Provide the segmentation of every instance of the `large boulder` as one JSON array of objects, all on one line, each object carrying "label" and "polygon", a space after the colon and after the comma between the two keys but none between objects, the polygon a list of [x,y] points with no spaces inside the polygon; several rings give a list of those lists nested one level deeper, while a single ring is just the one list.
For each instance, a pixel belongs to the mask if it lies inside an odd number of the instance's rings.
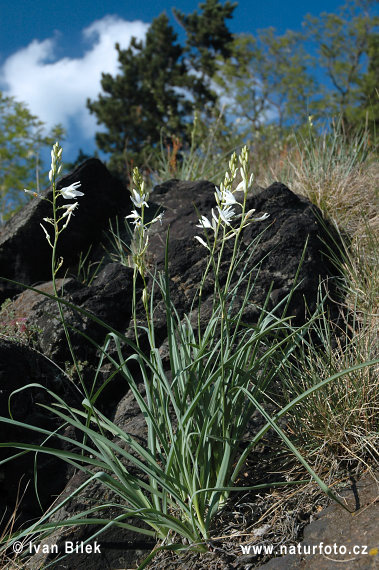
[{"label": "large boulder", "polygon": [[[266,221],[253,222],[242,231],[242,250],[248,248],[255,239],[256,244],[245,258],[244,269],[254,269],[253,278],[257,276],[251,300],[256,309],[250,311],[252,319],[257,316],[266,299],[267,294],[271,290],[268,308],[272,309],[296,287],[287,309],[287,315],[294,316],[298,325],[305,320],[307,307],[309,312],[315,309],[320,281],[326,281],[336,273],[329,260],[327,243],[332,247],[333,227],[322,219],[321,212],[304,197],[296,195],[283,184],[275,183],[266,189],[257,189],[248,196],[246,210],[255,209],[257,213],[268,213],[270,217]],[[183,311],[189,310],[207,263],[206,249],[194,239],[195,235],[202,235],[202,229],[197,227],[199,215],[210,216],[211,207],[215,208],[214,185],[208,182],[187,182],[171,180],[153,189],[152,200],[165,211],[162,227],[155,226],[148,246],[152,264],[163,270],[164,266],[166,232],[170,227],[169,254],[169,268],[174,304]],[[218,277],[222,284],[229,269],[233,240],[229,240],[226,245]],[[203,305],[211,304],[214,288],[211,283],[203,292]],[[233,284],[241,273],[237,271]],[[239,294],[243,297],[243,286]]]},{"label": "large boulder", "polygon": [[[14,420],[53,432],[62,425],[62,421],[54,414],[40,406],[56,403],[50,392],[64,399],[69,406],[77,407],[83,398],[79,391],[61,369],[37,351],[18,343],[0,339],[0,416],[10,418],[9,409]],[[6,524],[10,518],[19,499],[20,505],[17,511],[17,525],[40,516],[42,512],[35,491],[33,482],[35,465],[38,469],[38,489],[39,499],[44,508],[49,507],[55,495],[61,492],[72,472],[68,464],[44,453],[36,454],[32,451],[2,465],[0,469],[0,502],[1,508],[0,525]],[[54,436],[47,440],[47,435],[10,423],[1,422],[1,441],[39,444],[61,448],[63,442]],[[11,456],[16,451],[6,448],[0,448],[0,460]],[[19,390],[29,384],[38,385],[18,392],[11,396],[14,391]],[[72,437],[75,435],[67,429],[65,434]]]},{"label": "large boulder", "polygon": [[[38,291],[26,290],[17,296],[0,315],[0,325],[6,330],[11,329],[11,323],[22,323],[22,329],[31,333],[19,335],[23,340],[30,338],[38,350],[63,368],[68,369],[75,382],[79,382],[72,363],[72,358],[56,300],[46,297],[44,293],[53,295],[53,285],[51,281],[38,286]],[[124,331],[131,321],[133,289],[133,270],[118,263],[108,263],[99,273],[91,285],[86,285],[73,278],[69,278],[57,280],[58,293],[67,302],[101,320],[114,329]],[[105,328],[90,317],[66,305],[60,304],[70,338],[71,347],[81,370],[82,378],[88,388],[94,390],[93,380],[96,375],[96,367],[100,353],[95,343],[102,345],[108,332]],[[101,395],[101,401],[97,404],[106,414],[113,413],[113,407],[128,388],[124,382],[118,382],[116,378]],[[113,367],[105,360],[100,373],[97,377],[97,388],[108,377]],[[138,279],[136,292],[139,298],[141,292],[141,287]],[[12,336],[17,340],[17,328]],[[92,343],[86,337],[91,338]]]},{"label": "large boulder", "polygon": [[[102,162],[97,159],[89,159],[71,173],[60,180],[57,185],[58,188],[63,188],[77,181],[81,181],[81,190],[85,193],[80,199],[80,206],[70,221],[69,230],[62,233],[59,240],[58,256],[63,256],[65,269],[77,265],[80,252],[86,252],[91,245],[98,243],[111,218],[126,208],[130,209],[128,193],[121,183],[112,176]],[[51,251],[40,225],[44,217],[51,217],[51,204],[45,200],[34,198],[21,210],[14,215],[0,230],[0,277],[4,277],[29,285],[46,281],[51,278]],[[7,298],[22,290],[13,284],[0,280],[0,304]],[[47,190],[42,194],[50,199],[52,190]]]},{"label": "large boulder", "polygon": [[[87,311],[117,330],[123,328],[130,320],[132,309],[133,269],[115,263],[109,263],[102,270],[92,284],[88,286],[73,279],[66,281],[63,298],[75,306]],[[54,360],[62,363],[71,358],[64,332],[60,322],[60,318],[56,300],[47,299],[38,294],[33,292],[33,295],[40,297],[40,302],[34,306],[33,310],[28,316],[28,322],[33,323],[38,329],[39,347],[42,352]],[[66,306],[62,306],[64,317],[69,330],[73,349],[78,359],[82,361],[92,361],[97,348],[84,340],[82,333],[88,336],[98,344],[102,344],[107,332],[102,325],[97,323],[89,317]]]}]

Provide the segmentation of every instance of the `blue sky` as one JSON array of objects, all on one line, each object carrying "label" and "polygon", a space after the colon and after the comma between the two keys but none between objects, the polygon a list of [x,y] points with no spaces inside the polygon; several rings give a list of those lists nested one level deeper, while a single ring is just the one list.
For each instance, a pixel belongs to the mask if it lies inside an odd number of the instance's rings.
[{"label": "blue sky", "polygon": [[[88,113],[85,106],[87,98],[95,99],[101,90],[100,82],[101,72],[117,73],[117,59],[114,44],[118,41],[122,47],[127,47],[133,34],[142,40],[150,22],[164,10],[171,18],[171,10],[173,6],[186,13],[192,13],[199,3],[187,0],[167,0],[156,2],[149,0],[76,0],[0,0],[0,90],[28,104],[30,110],[49,126],[61,122],[67,131],[64,149],[66,161],[75,159],[80,147],[89,155],[94,149],[94,134],[97,128],[95,118]],[[342,4],[344,0],[240,0],[228,25],[233,33],[253,33],[257,30],[271,26],[283,34],[287,29],[300,30],[304,16],[308,13],[319,15],[322,11],[333,12]]]}]

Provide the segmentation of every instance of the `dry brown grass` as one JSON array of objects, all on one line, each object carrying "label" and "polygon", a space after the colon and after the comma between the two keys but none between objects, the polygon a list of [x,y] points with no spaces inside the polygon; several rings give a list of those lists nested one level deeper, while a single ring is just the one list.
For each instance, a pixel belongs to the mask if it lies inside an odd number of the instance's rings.
[{"label": "dry brown grass", "polygon": [[312,203],[318,206],[325,215],[334,220],[341,229],[348,231],[350,235],[362,234],[362,227],[367,223],[372,231],[379,231],[378,197],[379,181],[379,165],[376,152],[372,150],[361,151],[362,156],[355,156],[354,152],[350,151],[342,147],[331,157],[329,148],[324,139],[311,151],[302,149],[297,145],[288,146],[280,155],[271,157],[267,169],[259,175],[258,183],[265,187],[276,180],[286,183],[293,192],[308,197]]},{"label": "dry brown grass", "polygon": [[[293,370],[288,378],[288,394],[300,393],[315,383],[335,373],[360,363],[378,358],[379,352],[378,332],[379,310],[379,217],[378,210],[379,166],[374,146],[366,133],[350,141],[338,131],[323,137],[302,140],[283,149],[279,155],[271,157],[268,167],[258,181],[263,187],[278,179],[287,184],[292,191],[305,196],[321,209],[323,215],[332,220],[343,242],[343,247],[330,253],[344,275],[343,288],[344,298],[341,308],[341,320],[336,337],[332,335],[331,325],[326,319],[319,325],[318,338],[323,350],[313,347],[304,350],[301,366],[295,375]],[[378,367],[370,367],[348,375],[308,398],[290,419],[289,427],[294,435],[301,434],[297,439],[301,452],[308,456],[320,457],[329,462],[334,458],[343,464],[355,462],[371,465],[377,463],[379,443],[378,432],[379,402]]]}]

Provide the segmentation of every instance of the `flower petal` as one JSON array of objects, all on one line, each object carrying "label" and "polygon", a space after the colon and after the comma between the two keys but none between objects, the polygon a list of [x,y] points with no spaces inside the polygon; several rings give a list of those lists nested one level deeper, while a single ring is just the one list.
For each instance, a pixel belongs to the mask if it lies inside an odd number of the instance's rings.
[{"label": "flower petal", "polygon": [[232,192],[228,190],[226,190],[224,194],[223,202],[225,205],[229,205],[237,203],[237,201]]},{"label": "flower petal", "polygon": [[65,199],[70,199],[75,198],[79,196],[83,196],[85,194],[84,193],[76,189],[80,187],[81,187],[81,183],[79,181],[73,183],[69,186],[61,189],[59,191],[60,195]]},{"label": "flower petal", "polygon": [[146,195],[142,193],[141,195],[134,189],[133,188],[131,199],[133,203],[137,208],[141,208],[144,204],[147,207],[149,207],[147,202],[146,201]]},{"label": "flower petal", "polygon": [[252,218],[252,221],[262,221],[267,219],[270,215],[269,213],[265,213],[263,214],[259,217],[255,218]]},{"label": "flower petal", "polygon": [[76,202],[71,204],[65,205],[62,207],[66,209],[66,211],[62,216],[62,218],[73,215],[73,212],[78,205],[78,202]]},{"label": "flower petal", "polygon": [[212,229],[212,225],[207,218],[203,215],[199,220],[199,224],[195,227],[205,228],[209,228]]},{"label": "flower petal", "polygon": [[125,219],[131,218],[135,220],[136,220],[140,218],[140,214],[135,210],[132,210],[132,213],[130,215],[126,216],[125,215]]},{"label": "flower petal", "polygon": [[209,250],[209,247],[205,242],[200,236],[194,236],[195,239],[201,243],[199,244],[201,244]]}]

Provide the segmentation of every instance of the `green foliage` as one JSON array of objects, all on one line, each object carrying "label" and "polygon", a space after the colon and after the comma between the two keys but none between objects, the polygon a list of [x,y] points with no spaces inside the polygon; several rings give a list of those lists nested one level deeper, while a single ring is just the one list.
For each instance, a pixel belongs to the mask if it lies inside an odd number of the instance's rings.
[{"label": "green foliage", "polygon": [[183,122],[186,106],[183,96],[177,93],[174,88],[185,86],[185,68],[182,59],[183,51],[180,45],[176,43],[176,35],[168,22],[167,16],[163,14],[154,20],[147,33],[145,44],[133,39],[129,48],[124,51],[116,44],[121,69],[121,73],[114,78],[109,74],[103,74],[101,83],[104,94],[100,94],[98,101],[88,101],[88,110],[96,115],[99,123],[106,126],[107,131],[96,133],[97,146],[103,151],[111,154],[109,168],[123,175],[127,175],[137,157],[149,155],[149,149],[159,140],[161,127],[184,136]]},{"label": "green foliage", "polygon": [[[191,65],[195,71],[201,75],[201,79],[198,83],[199,93],[204,89],[204,82],[208,79],[212,78],[218,68],[217,57],[219,55],[226,61],[231,55],[233,37],[226,25],[225,20],[232,18],[233,12],[237,5],[227,1],[224,5],[220,5],[219,0],[208,0],[200,4],[201,13],[196,11],[187,16],[178,10],[174,8],[174,14],[187,33],[186,50],[190,55]],[[205,103],[210,95],[206,94]]]},{"label": "green foliage", "polygon": [[158,157],[160,146],[167,149],[167,153],[179,167],[181,158],[192,158],[191,117],[197,112],[198,131],[201,124],[205,139],[208,132],[217,125],[217,137],[213,137],[216,149],[222,153],[257,136],[271,144],[271,140],[286,137],[290,128],[303,128],[310,114],[317,125],[320,118],[342,116],[344,129],[360,129],[365,121],[373,132],[378,120],[379,99],[377,91],[378,63],[378,24],[373,1],[349,1],[335,14],[324,13],[319,17],[306,16],[303,32],[288,31],[280,36],[273,27],[260,31],[255,35],[232,35],[225,22],[232,17],[236,5],[228,2],[222,5],[218,0],[209,0],[199,5],[199,9],[188,15],[174,9],[176,20],[184,29],[187,38],[183,44],[178,43],[176,35],[165,13],[155,19],[148,31],[145,42],[132,41],[128,49],[122,50],[117,46],[121,72],[115,77],[105,73],[102,80],[103,92],[96,101],[88,101],[88,107],[106,129],[96,135],[98,147],[110,155],[110,169],[128,178],[135,162],[151,171],[163,170]]},{"label": "green foliage", "polygon": [[133,39],[128,49],[123,50],[116,44],[121,73],[114,77],[109,74],[103,74],[101,83],[103,92],[96,101],[86,102],[90,112],[96,115],[98,123],[106,127],[106,131],[96,133],[96,141],[99,148],[110,155],[109,165],[112,170],[127,177],[136,162],[141,166],[151,162],[153,149],[159,146],[162,134],[170,140],[171,136],[179,137],[183,144],[189,143],[190,137],[188,124],[195,108],[199,108],[207,116],[211,116],[216,104],[216,95],[210,88],[210,80],[215,68],[216,54],[228,55],[232,35],[227,31],[224,19],[231,16],[233,8],[228,2],[224,7],[214,0],[208,0],[202,5],[203,13],[185,17],[177,12],[178,19],[182,22],[188,37],[186,47],[177,43],[177,37],[166,15],[162,14],[152,22],[144,42]]},{"label": "green foliage", "polygon": [[378,36],[377,30],[379,18],[374,15],[374,3],[369,0],[365,2],[348,2],[335,14],[324,13],[319,17],[308,16],[304,22],[304,29],[302,33],[290,31],[278,36],[274,28],[259,31],[255,37],[248,35],[235,36],[233,45],[232,56],[221,65],[214,77],[226,102],[226,111],[231,119],[230,129],[241,134],[247,139],[254,139],[257,135],[266,138],[268,128],[276,127],[276,138],[282,138],[288,133],[288,127],[297,128],[306,125],[308,115],[312,115],[314,122],[321,118],[343,116],[343,127],[348,130],[362,128],[366,121],[373,131],[378,121],[378,104],[377,79],[379,75]]},{"label": "green foliage", "polygon": [[[291,400],[295,395],[299,395],[327,376],[352,367],[355,363],[378,358],[378,340],[377,336],[379,287],[379,246],[377,232],[366,223],[365,230],[364,248],[361,237],[347,240],[338,232],[339,244],[334,236],[327,249],[329,257],[343,278],[338,281],[345,304],[341,312],[338,326],[329,320],[329,316],[326,312],[319,316],[312,329],[312,336],[302,346],[297,358],[281,370],[281,382],[285,402]],[[290,432],[297,434],[296,443],[312,457],[318,457],[322,446],[322,455],[342,463],[349,463],[353,457],[367,464],[378,462],[378,444],[379,440],[378,421],[379,392],[378,387],[378,366],[370,368],[356,369],[338,381],[328,385],[305,400],[302,405],[295,408],[289,419]]]},{"label": "green foliage", "polygon": [[342,118],[337,123],[333,123],[330,129],[322,134],[317,134],[313,126],[309,125],[308,133],[296,135],[296,142],[298,153],[302,155],[301,168],[292,169],[292,174],[298,177],[304,192],[314,204],[318,206],[324,214],[331,215],[344,194],[349,192],[349,183],[354,175],[366,161],[370,151],[367,131],[358,132],[353,135],[347,136],[342,127]]},{"label": "green foliage", "polygon": [[368,48],[367,52],[368,58],[368,67],[366,72],[359,81],[360,93],[358,93],[360,105],[352,110],[348,110],[348,119],[351,124],[359,126],[366,121],[370,131],[376,135],[379,131],[379,92],[378,87],[379,65],[379,34],[371,34],[368,39]]},{"label": "green foliage", "polygon": [[233,57],[223,64],[215,78],[228,102],[228,112],[238,119],[238,129],[246,135],[253,131],[262,130],[265,123],[274,121],[282,132],[284,125],[303,122],[308,112],[308,101],[314,91],[314,82],[307,72],[307,64],[309,57],[301,46],[302,35],[289,31],[281,36],[276,36],[273,27],[259,32],[257,39],[250,35],[243,35],[235,38],[233,49]]},{"label": "green foliage", "polygon": [[[375,0],[353,0],[345,3],[336,14],[323,13],[319,18],[308,16],[305,22],[307,29],[307,37],[315,44],[318,54],[316,65],[324,71],[330,82],[331,86],[323,86],[320,92],[322,96],[321,107],[323,114],[327,113],[332,116],[343,115],[354,126],[361,126],[361,120],[368,109],[368,105],[363,109],[357,109],[361,103],[361,98],[367,88],[372,103],[375,101],[371,80],[379,75],[378,58],[378,33],[379,17],[375,15]],[[369,60],[368,77],[365,78],[365,70],[368,56]]]},{"label": "green foliage", "polygon": [[171,141],[167,141],[162,136],[160,147],[154,159],[155,170],[152,177],[155,183],[160,183],[171,178],[183,180],[206,180],[219,183],[227,167],[230,155],[237,147],[241,146],[242,137],[231,137],[229,133],[225,132],[225,123],[221,115],[208,126],[201,119],[196,111],[191,132],[191,145],[186,145],[177,137],[172,137]]},{"label": "green foliage", "polygon": [[63,130],[60,126],[56,126],[48,135],[44,134],[43,123],[36,116],[32,115],[25,104],[17,101],[12,97],[7,97],[0,91],[0,223],[8,218],[14,211],[28,200],[23,190],[25,186],[35,190],[48,185],[48,179],[46,175],[40,174],[40,156],[43,149],[51,146],[57,136],[62,136]]},{"label": "green foliage", "polygon": [[103,256],[100,261],[92,261],[90,256],[92,248],[92,244],[88,249],[86,253],[80,252],[76,278],[81,283],[90,286],[97,275],[101,269],[103,265],[105,257]]}]

